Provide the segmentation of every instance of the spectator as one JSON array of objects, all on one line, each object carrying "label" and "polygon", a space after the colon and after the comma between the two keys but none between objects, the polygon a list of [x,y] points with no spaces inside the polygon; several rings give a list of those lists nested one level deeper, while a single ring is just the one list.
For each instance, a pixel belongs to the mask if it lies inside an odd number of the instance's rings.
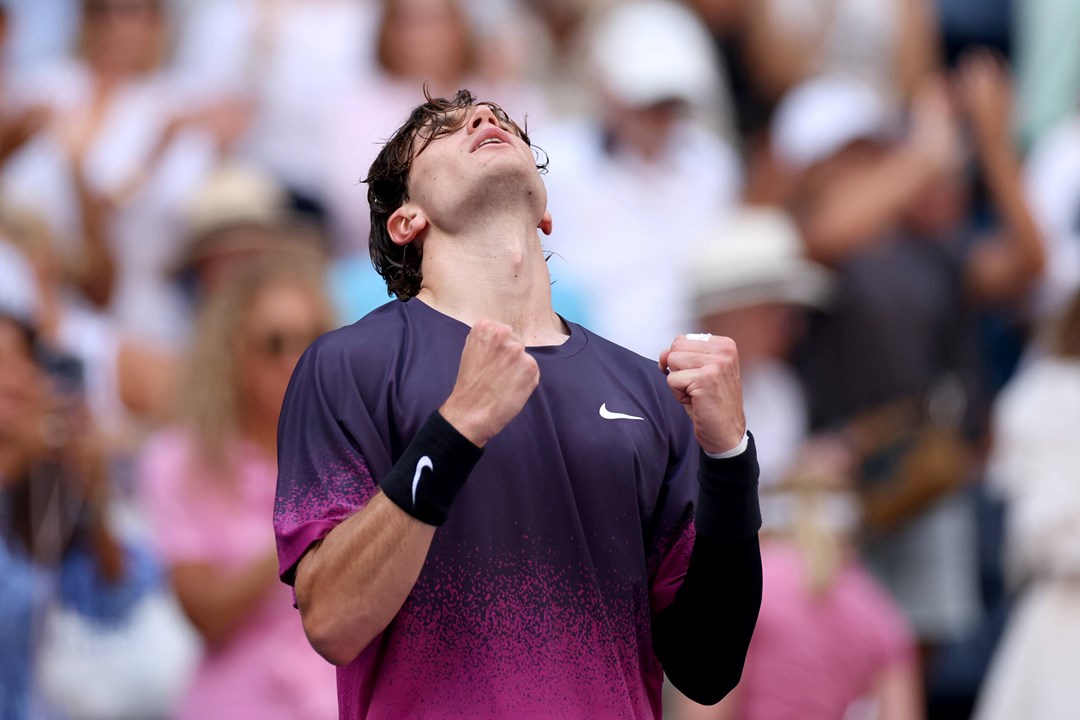
[{"label": "spectator", "polygon": [[734,338],[739,348],[743,397],[747,421],[759,444],[760,486],[766,489],[781,482],[792,470],[809,429],[809,415],[804,390],[789,360],[805,322],[802,312],[806,307],[826,307],[832,274],[822,266],[806,259],[798,231],[788,214],[778,208],[744,208],[728,217],[720,217],[690,261],[687,271],[700,328],[710,333]]},{"label": "spectator", "polygon": [[585,306],[596,332],[647,357],[656,357],[692,320],[690,300],[682,275],[682,261],[711,221],[734,203],[741,183],[738,162],[732,148],[694,118],[719,108],[722,80],[707,32],[691,11],[673,2],[652,1],[625,3],[601,19],[589,39],[589,51],[602,105],[594,116],[567,121],[537,139],[554,160],[546,180],[554,231],[546,246],[566,261],[567,272],[553,268],[553,274],[582,288]]},{"label": "spectator", "polygon": [[182,284],[192,286],[196,300],[209,294],[246,264],[267,255],[293,254],[299,262],[320,264],[325,256],[325,240],[314,227],[302,220],[292,209],[287,191],[268,174],[242,162],[232,161],[220,165],[188,200],[185,209],[185,242],[173,274]]},{"label": "spectator", "polygon": [[[543,114],[543,102],[520,77],[504,74],[499,77],[481,76],[481,56],[502,51],[505,28],[497,20],[487,23],[486,48],[480,41],[477,29],[460,0],[382,0],[382,13],[376,34],[376,72],[362,77],[332,114],[329,143],[331,150],[325,170],[325,187],[335,259],[329,273],[330,288],[342,322],[354,322],[388,300],[385,284],[373,270],[367,249],[371,218],[366,189],[361,183],[382,142],[396,130],[406,113],[422,99],[425,88],[430,94],[452,96],[458,89],[467,87],[484,99],[493,100],[508,108],[529,109],[534,117]],[[502,22],[509,23],[512,17],[502,13]]]},{"label": "spectator", "polygon": [[63,284],[55,247],[50,237],[47,223],[33,212],[24,208],[0,206],[0,234],[25,253],[34,269],[40,294],[37,334],[52,346],[71,354],[81,362],[88,406],[111,454],[130,457],[138,436],[138,426],[163,421],[173,399],[176,370],[174,358],[154,348],[125,338],[107,316],[72,301]]},{"label": "spectator", "polygon": [[[109,483],[102,445],[81,398],[78,362],[50,352],[36,341],[38,300],[31,266],[9,244],[0,241],[0,579],[0,716],[17,720],[42,717],[58,708],[50,708],[47,700],[62,701],[65,691],[73,691],[85,704],[97,699],[86,683],[98,682],[117,693],[104,704],[113,712],[128,712],[133,681],[143,685],[144,698],[153,698],[153,658],[137,655],[144,644],[118,658],[93,658],[91,643],[78,649],[85,657],[74,659],[79,670],[88,670],[87,660],[98,664],[96,669],[47,684],[33,674],[35,659],[65,659],[64,638],[47,634],[49,620],[65,612],[78,627],[114,628],[126,624],[156,582],[155,566],[145,553],[124,545],[107,522]],[[53,692],[50,699],[38,693],[45,684]],[[144,711],[155,712],[152,701],[147,699]]]},{"label": "spectator", "polygon": [[492,87],[478,76],[480,47],[475,29],[460,0],[384,0],[375,40],[377,62],[374,73],[362,77],[332,113],[329,135],[330,150],[324,177],[332,230],[338,253],[356,253],[366,256],[370,218],[365,189],[359,184],[381,145],[400,124],[409,110],[422,100],[425,86],[433,96],[451,97],[458,89],[467,87],[480,97],[498,102],[512,111],[527,108],[534,113],[541,113],[539,98],[531,97],[526,102],[527,92],[513,84]]},{"label": "spectator", "polygon": [[[871,94],[849,84],[818,83],[794,92],[777,116],[776,148],[807,163],[794,206],[810,256],[838,268],[837,296],[830,313],[815,316],[802,351],[801,366],[808,385],[814,427],[847,428],[862,457],[869,562],[904,606],[926,646],[959,638],[972,629],[979,616],[974,508],[963,485],[977,476],[977,459],[985,434],[986,393],[980,381],[974,315],[978,309],[1022,304],[1044,266],[1042,244],[1021,191],[1018,160],[1008,133],[1009,87],[1006,71],[991,57],[976,55],[966,58],[956,77],[959,105],[973,132],[976,155],[1002,225],[1000,231],[979,238],[967,225],[969,186],[958,165],[959,143],[945,86],[938,81],[919,93],[908,138],[898,141],[879,120],[888,116]],[[833,115],[844,118],[842,123],[822,122]]]},{"label": "spectator", "polygon": [[1080,608],[1075,584],[1080,570],[1080,487],[1075,480],[1080,461],[1080,447],[1076,440],[1080,431],[1080,293],[1076,293],[1057,324],[1049,354],[1028,366],[1004,389],[994,413],[995,445],[989,465],[989,480],[1005,499],[1007,511],[1006,545],[1012,578],[1022,591],[985,681],[975,715],[980,720],[1026,717],[1045,719],[1070,717],[1075,714],[1079,694],[1074,669],[1080,665]]},{"label": "spectator", "polygon": [[237,149],[241,158],[273,176],[290,193],[321,207],[324,203],[322,181],[326,161],[333,158],[325,144],[328,116],[344,94],[354,87],[357,77],[370,74],[374,59],[370,50],[376,15],[374,0],[216,0],[204,3],[192,13],[181,34],[177,56],[178,70],[201,92],[212,98],[231,99],[248,105],[254,114],[252,123]]},{"label": "spectator", "polygon": [[243,123],[242,113],[232,106],[194,107],[165,64],[170,26],[165,0],[82,0],[78,57],[27,74],[20,81],[25,105],[42,104],[50,108],[52,121],[47,129],[12,159],[5,171],[2,186],[10,201],[33,208],[48,219],[70,282],[94,305],[107,308],[124,332],[142,342],[172,345],[184,326],[183,305],[164,276],[175,247],[177,204],[215,163],[217,152],[231,141]]},{"label": "spectator", "polygon": [[921,716],[913,637],[898,609],[855,558],[853,537],[858,517],[857,500],[848,480],[851,459],[835,439],[808,438],[808,411],[798,378],[787,362],[799,334],[799,306],[825,306],[832,274],[804,257],[800,237],[790,218],[779,209],[744,209],[713,229],[688,268],[700,325],[707,331],[732,337],[738,345],[747,421],[759,441],[765,534],[762,547],[765,584],[762,611],[739,689],[714,710],[677,697],[678,720],[717,718],[839,718],[859,701],[873,700],[881,717],[910,719]]},{"label": "spectator", "polygon": [[[737,99],[752,101],[748,111],[766,109],[793,87],[816,75],[827,74],[859,79],[873,88],[882,100],[898,108],[911,98],[915,89],[937,66],[935,3],[931,0],[888,0],[869,2],[862,0],[770,0],[763,2],[744,0],[692,0],[718,41],[729,67],[738,68],[733,79]],[[740,117],[751,121],[746,128],[768,118],[768,113],[754,117],[740,112]]]},{"label": "spectator", "polygon": [[141,468],[141,481],[160,553],[167,563],[179,601],[207,647],[178,718],[330,718],[336,716],[335,672],[310,647],[293,606],[292,594],[277,580],[277,558],[271,524],[276,480],[276,433],[279,408],[294,365],[307,345],[330,327],[330,318],[316,273],[290,255],[262,258],[217,287],[203,305],[183,384],[181,424],[148,443]]}]

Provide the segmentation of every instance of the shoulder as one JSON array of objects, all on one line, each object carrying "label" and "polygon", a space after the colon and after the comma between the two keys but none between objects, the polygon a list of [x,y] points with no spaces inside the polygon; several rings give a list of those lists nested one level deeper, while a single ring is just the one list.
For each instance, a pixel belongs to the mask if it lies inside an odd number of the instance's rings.
[{"label": "shoulder", "polygon": [[604,337],[585,327],[575,323],[576,327],[585,333],[588,341],[587,348],[602,361],[621,368],[634,375],[645,374],[652,376],[661,375],[657,359],[649,359]]},{"label": "shoulder", "polygon": [[391,373],[408,342],[409,334],[409,320],[403,302],[392,301],[374,310],[357,322],[325,334],[316,340],[302,355],[294,371],[286,397],[286,407],[305,396],[318,397],[331,408],[337,408],[341,399],[354,397],[359,393],[366,396],[366,391],[377,392],[384,385],[387,375]]},{"label": "shoulder", "polygon": [[376,308],[356,322],[326,333],[315,341],[304,355],[319,364],[332,363],[339,360],[352,361],[371,361],[387,355],[407,335],[407,321],[405,303],[394,300]]}]

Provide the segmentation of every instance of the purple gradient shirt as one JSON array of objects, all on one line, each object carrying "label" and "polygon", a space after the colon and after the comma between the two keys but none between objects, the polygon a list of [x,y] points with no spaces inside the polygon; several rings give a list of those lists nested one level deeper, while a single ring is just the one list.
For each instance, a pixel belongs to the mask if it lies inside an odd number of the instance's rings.
[{"label": "purple gradient shirt", "polygon": [[[689,418],[673,397],[657,365],[570,322],[571,336],[560,346],[528,348],[540,367],[540,384],[521,412],[488,446],[435,536],[418,581],[394,621],[349,665],[337,670],[340,717],[375,720],[407,718],[659,718],[663,672],[652,648],[651,617],[670,603],[685,574],[692,545],[698,452]],[[279,431],[279,475],[274,520],[282,579],[291,584],[296,564],[310,546],[366,504],[426,419],[450,394],[469,327],[416,300],[386,304],[355,324],[323,336],[301,358],[286,394]]]}]

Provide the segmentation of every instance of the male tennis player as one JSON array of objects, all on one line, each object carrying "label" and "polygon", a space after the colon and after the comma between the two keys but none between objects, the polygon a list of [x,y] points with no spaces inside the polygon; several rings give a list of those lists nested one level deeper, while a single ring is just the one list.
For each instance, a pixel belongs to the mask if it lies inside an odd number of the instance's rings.
[{"label": "male tennis player", "polygon": [[312,646],[339,668],[339,701],[342,718],[659,718],[663,674],[693,700],[715,704],[738,682],[762,595],[756,455],[744,423],[736,348],[729,339],[701,335],[677,337],[656,364],[611,343],[552,312],[549,276],[538,232],[551,233],[545,189],[528,137],[501,109],[460,91],[451,101],[428,98],[386,144],[368,174],[373,262],[398,300],[315,342],[295,371],[281,414],[276,528],[282,580],[291,584]]}]

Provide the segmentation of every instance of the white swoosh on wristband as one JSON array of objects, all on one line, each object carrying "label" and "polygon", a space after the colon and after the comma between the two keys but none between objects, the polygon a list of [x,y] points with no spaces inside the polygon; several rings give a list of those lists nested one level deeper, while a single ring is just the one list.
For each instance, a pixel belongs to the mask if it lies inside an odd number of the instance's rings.
[{"label": "white swoosh on wristband", "polygon": [[424,467],[433,471],[433,463],[429,456],[424,456],[420,457],[415,470],[412,485],[412,502],[415,507],[416,501],[416,493]]}]

